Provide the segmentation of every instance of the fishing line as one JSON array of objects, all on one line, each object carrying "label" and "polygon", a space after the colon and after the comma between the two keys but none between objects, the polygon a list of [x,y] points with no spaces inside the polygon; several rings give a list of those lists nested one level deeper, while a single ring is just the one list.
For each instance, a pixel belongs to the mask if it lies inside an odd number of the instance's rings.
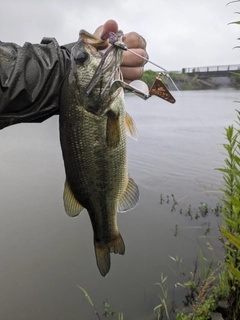
[{"label": "fishing line", "polygon": [[91,80],[87,86],[85,90],[85,92],[88,96],[89,95],[95,86],[98,81],[104,77],[103,71],[106,69],[111,62],[111,60],[106,67],[104,64],[111,51],[114,50],[114,47],[112,46],[108,48],[103,55],[101,61],[96,70]]},{"label": "fishing line", "polygon": [[137,56],[157,67],[164,71],[164,75],[171,80],[172,84],[173,84],[177,91],[179,91],[179,90],[172,78],[169,76],[169,72],[164,68],[149,60],[149,59],[142,56],[131,50],[127,48],[127,52],[128,51]]},{"label": "fishing line", "polygon": [[[107,70],[112,63],[113,59],[115,62],[111,72],[109,72],[111,75],[107,81],[107,82],[104,88],[100,90],[100,95],[104,95],[103,94],[113,80],[116,73],[117,72],[119,72],[121,78],[120,66],[117,62],[117,52],[116,47],[112,45],[104,52],[101,61],[96,70],[92,78],[86,88],[85,91],[86,94],[89,95],[98,82],[102,80],[108,76],[104,74],[105,70]],[[110,54],[112,53],[113,51],[113,53],[110,59],[108,59]],[[114,33],[112,34],[116,36]],[[106,62],[107,59],[107,64]]]},{"label": "fishing line", "polygon": [[190,108],[189,104],[186,100],[182,93],[181,92],[181,96],[183,99],[184,104],[186,105],[188,109],[190,109],[192,114],[196,117],[205,129],[208,134],[210,135],[212,143],[216,146],[220,153],[221,153],[225,150],[219,148],[221,147],[219,145],[217,142],[216,142],[213,136],[213,135],[210,130],[209,130],[201,119],[199,115],[192,109],[194,108]]},{"label": "fishing line", "polygon": [[139,57],[157,67],[163,71],[164,71],[164,75],[168,78],[169,78],[172,83],[176,89],[178,91],[179,91],[178,87],[176,85],[173,80],[169,75],[169,72],[164,68],[151,61],[147,58],[141,55],[140,55],[127,47],[123,42],[117,41],[113,43],[115,44],[114,45],[122,49],[123,50],[127,51]]},{"label": "fishing line", "polygon": [[176,89],[178,91],[179,91],[178,87],[176,85],[173,80],[169,75],[169,72],[164,68],[153,62],[147,58],[139,54],[128,48],[126,44],[122,41],[122,38],[124,34],[122,30],[119,30],[116,35],[114,32],[108,32],[104,34],[101,38],[104,40],[106,40],[106,36],[109,36],[108,41],[114,46],[119,48],[124,51],[127,51],[133,54],[150,63],[163,71],[165,76],[170,79],[170,80]]},{"label": "fishing line", "polygon": [[128,51],[133,54],[155,66],[161,70],[163,71],[162,75],[166,76],[172,83],[177,91],[181,94],[180,95],[183,99],[186,106],[190,109],[192,114],[194,114],[206,131],[211,137],[212,138],[212,142],[215,144],[220,152],[219,144],[215,142],[212,134],[209,130],[205,125],[199,116],[193,109],[188,106],[188,104],[182,93],[178,88],[174,81],[173,80],[170,76],[168,71],[164,68],[152,61],[128,48],[126,44],[122,42],[122,38],[124,34],[123,31],[119,30],[117,34],[113,33],[114,32],[109,32],[103,35],[102,38],[106,40],[105,37],[107,34],[109,37],[108,41],[114,46],[119,48],[125,51]]},{"label": "fishing line", "polygon": [[[222,143],[217,143],[216,138],[211,131],[211,129],[206,126],[200,117],[189,103],[184,95],[182,91],[179,91],[179,98],[181,98],[182,103],[183,107],[185,105],[188,112],[194,116],[201,125],[199,128],[203,127],[202,136],[204,133],[210,137],[202,137],[203,140],[207,140],[209,138],[211,142],[208,149],[204,150],[199,156],[199,161],[201,161],[201,157],[205,158],[204,157],[206,153],[210,152],[214,145],[214,153],[211,157],[212,161],[210,161],[208,167],[212,167],[212,172],[217,171],[216,168],[218,167],[222,167],[222,164],[216,165],[214,162],[219,158],[218,153],[219,155],[223,154],[224,150],[222,147]],[[204,195],[213,194],[216,196],[219,192],[220,185],[219,187],[219,183],[223,182],[221,178],[217,178],[213,172],[210,179],[204,176],[204,173],[200,173],[200,177],[205,180],[201,183],[199,180],[197,175],[193,177],[198,183],[201,187],[202,191],[201,190],[200,194],[206,194]],[[194,193],[186,196],[177,200],[178,202],[192,195],[197,195]],[[186,137],[186,143],[190,144],[192,142],[187,140],[190,138]],[[216,132],[219,134],[219,131]],[[187,126],[186,129],[187,132]]]}]

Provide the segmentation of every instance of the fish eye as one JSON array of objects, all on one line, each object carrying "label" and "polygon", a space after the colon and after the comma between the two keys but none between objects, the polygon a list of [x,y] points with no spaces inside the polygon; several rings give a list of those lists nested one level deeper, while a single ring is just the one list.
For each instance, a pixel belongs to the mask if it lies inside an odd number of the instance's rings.
[{"label": "fish eye", "polygon": [[88,55],[86,52],[80,51],[82,52],[80,52],[76,55],[74,59],[75,59],[75,61],[81,64],[85,63],[88,59],[89,56]]}]

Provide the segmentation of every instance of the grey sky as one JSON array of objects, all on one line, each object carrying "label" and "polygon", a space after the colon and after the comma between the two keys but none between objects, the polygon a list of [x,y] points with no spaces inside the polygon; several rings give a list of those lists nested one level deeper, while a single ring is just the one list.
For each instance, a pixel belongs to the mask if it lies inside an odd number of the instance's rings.
[{"label": "grey sky", "polygon": [[[4,2],[1,7],[0,32],[0,41],[15,42],[21,45],[26,41],[38,44],[44,36],[55,37],[60,44],[77,41],[79,29],[84,29],[92,33],[100,25],[110,18],[117,21],[119,26],[124,32],[135,31],[144,36],[148,44],[147,48],[151,60],[168,70],[180,70],[184,67],[192,67],[214,65],[236,64],[240,63],[240,49],[233,49],[234,46],[240,45],[237,39],[240,35],[240,29],[238,25],[226,25],[230,22],[240,19],[240,15],[233,12],[239,11],[240,3],[234,3],[227,6],[228,0],[119,0],[42,0],[13,0]],[[154,66],[147,64],[146,69],[157,70]]]}]

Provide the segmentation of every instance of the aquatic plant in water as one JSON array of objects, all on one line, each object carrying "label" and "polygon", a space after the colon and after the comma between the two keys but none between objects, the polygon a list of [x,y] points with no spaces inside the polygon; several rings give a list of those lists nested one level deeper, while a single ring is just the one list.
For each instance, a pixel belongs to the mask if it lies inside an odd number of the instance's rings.
[{"label": "aquatic plant in water", "polygon": [[107,300],[104,301],[102,305],[103,311],[102,317],[101,315],[100,317],[100,313],[97,309],[93,301],[86,290],[83,288],[79,286],[77,287],[82,290],[86,299],[93,308],[97,319],[100,320],[104,318],[112,317],[113,319],[117,314],[117,320],[124,320],[123,314],[124,313],[120,312],[116,314],[115,310],[111,307]]}]

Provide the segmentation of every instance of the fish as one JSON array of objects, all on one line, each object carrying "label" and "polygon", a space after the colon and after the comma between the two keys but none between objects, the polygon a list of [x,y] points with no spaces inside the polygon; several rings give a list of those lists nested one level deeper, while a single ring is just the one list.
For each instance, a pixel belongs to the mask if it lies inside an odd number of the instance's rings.
[{"label": "fish", "polygon": [[59,123],[60,133],[60,140],[66,176],[63,195],[64,208],[67,214],[72,217],[77,217],[84,208],[88,211],[92,227],[96,261],[100,274],[105,277],[110,269],[110,253],[125,254],[125,245],[117,224],[117,213],[128,211],[135,207],[139,200],[139,189],[137,185],[128,173],[126,133],[137,139],[137,129],[133,120],[127,112],[125,108],[124,91],[122,87],[112,88],[110,84],[121,79],[120,65],[122,60],[122,50],[105,40],[98,38],[82,29],[79,34],[79,38],[71,51],[71,62],[61,90]]}]

